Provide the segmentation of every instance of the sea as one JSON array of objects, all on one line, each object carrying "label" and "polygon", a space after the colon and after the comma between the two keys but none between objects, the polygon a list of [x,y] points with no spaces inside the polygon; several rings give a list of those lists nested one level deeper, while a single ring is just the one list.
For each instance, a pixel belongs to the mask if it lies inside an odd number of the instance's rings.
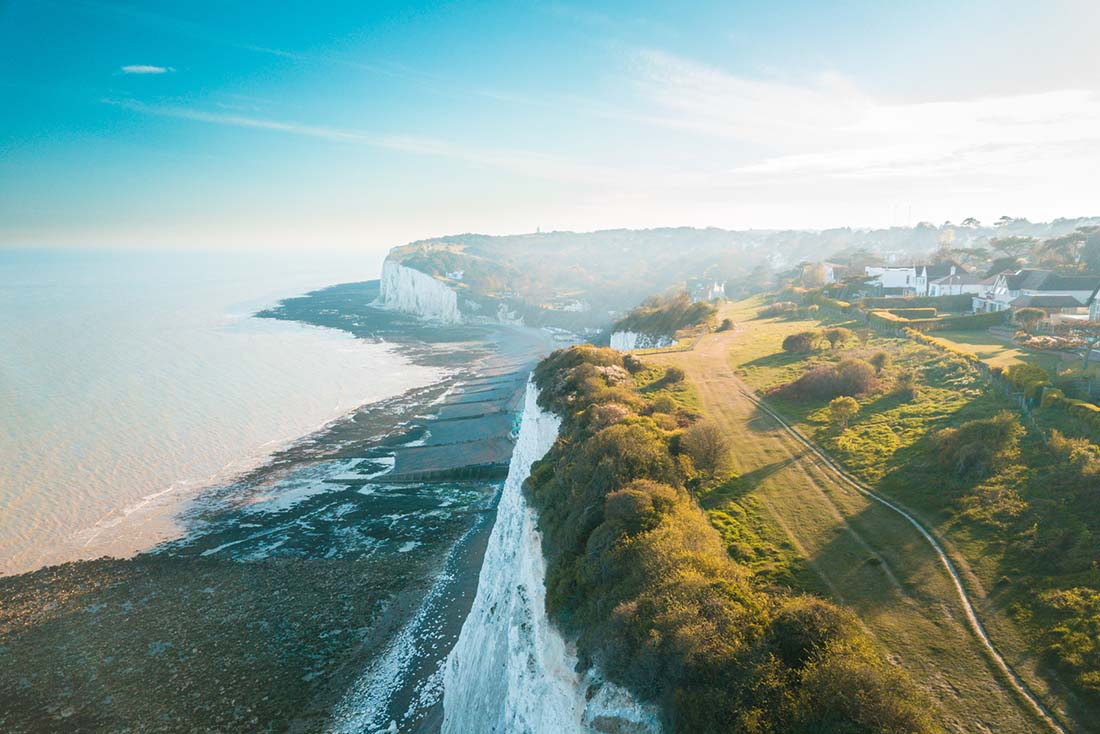
[{"label": "sea", "polygon": [[126,556],[178,536],[177,509],[204,489],[263,463],[272,453],[365,403],[382,400],[442,379],[441,369],[413,364],[391,345],[356,339],[345,332],[288,321],[254,318],[254,313],[285,298],[335,283],[378,278],[383,254],[175,251],[26,250],[0,250],[0,575],[19,573],[50,564],[109,555]]}]

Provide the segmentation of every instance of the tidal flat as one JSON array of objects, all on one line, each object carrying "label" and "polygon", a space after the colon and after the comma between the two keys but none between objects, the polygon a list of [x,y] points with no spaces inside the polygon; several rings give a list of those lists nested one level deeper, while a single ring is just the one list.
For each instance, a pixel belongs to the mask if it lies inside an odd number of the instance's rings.
[{"label": "tidal flat", "polygon": [[207,489],[180,515],[186,534],[132,558],[71,562],[0,579],[0,730],[7,732],[375,731],[397,723],[402,731],[435,731],[438,726],[441,666],[469,609],[511,446],[520,396],[533,361],[556,345],[545,332],[517,327],[436,327],[372,307],[376,283],[342,285],[290,300],[260,315],[343,329],[359,337],[399,344],[418,363],[446,367],[445,380],[359,409],[272,456],[270,461],[230,482]]}]

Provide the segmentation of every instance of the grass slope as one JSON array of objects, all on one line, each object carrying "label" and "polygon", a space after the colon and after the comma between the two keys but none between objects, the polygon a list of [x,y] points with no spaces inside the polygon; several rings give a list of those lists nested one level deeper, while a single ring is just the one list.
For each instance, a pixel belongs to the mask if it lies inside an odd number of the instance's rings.
[{"label": "grass slope", "polygon": [[[780,353],[784,336],[820,325],[815,321],[753,320],[761,302],[751,300],[727,306],[718,316],[739,322],[736,330],[704,336],[692,351],[649,356],[646,361],[681,367],[699,394],[704,412],[733,435],[739,477],[735,484],[702,499],[714,525],[722,532],[729,512],[749,515],[774,550],[749,562],[779,583],[792,583],[803,589],[827,593],[856,612],[866,627],[890,650],[894,658],[935,701],[934,717],[945,730],[961,732],[1031,732],[1043,730],[1028,709],[1007,689],[966,626],[949,579],[929,547],[903,519],[840,483],[738,391],[743,387],[766,388],[790,381],[806,368],[806,362]],[[891,447],[908,441],[929,423],[968,410],[968,378],[943,374],[941,379],[958,379],[961,384],[925,395],[915,407],[883,401],[877,407],[885,417],[864,427],[858,444],[873,449],[863,468],[870,475]],[[781,405],[811,436],[822,430],[825,419],[817,407]],[[899,350],[923,350],[930,370],[943,360],[929,350],[903,340],[890,340]],[[725,533],[728,548],[735,557],[742,552],[741,539]],[[882,346],[872,341],[853,349],[872,351]]]}]

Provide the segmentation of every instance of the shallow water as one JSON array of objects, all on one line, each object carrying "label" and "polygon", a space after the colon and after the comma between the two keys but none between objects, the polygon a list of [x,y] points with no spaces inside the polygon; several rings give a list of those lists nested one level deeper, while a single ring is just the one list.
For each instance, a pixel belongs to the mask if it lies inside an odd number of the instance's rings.
[{"label": "shallow water", "polygon": [[313,259],[224,254],[7,251],[0,255],[0,573],[12,573],[55,562],[142,550],[179,532],[172,517],[180,502],[207,486],[257,464],[276,449],[358,406],[440,378],[440,370],[413,365],[390,346],[357,340],[342,332],[289,322],[253,318],[250,314],[284,297],[335,282],[376,276],[378,264],[367,258],[334,257],[331,252]]}]

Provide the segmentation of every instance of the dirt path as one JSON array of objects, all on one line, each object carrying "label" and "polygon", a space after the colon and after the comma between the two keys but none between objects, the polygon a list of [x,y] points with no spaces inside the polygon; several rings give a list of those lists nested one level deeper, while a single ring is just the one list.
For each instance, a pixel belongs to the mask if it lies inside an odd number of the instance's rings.
[{"label": "dirt path", "polygon": [[943,550],[910,514],[880,500],[844,476],[835,465],[760,404],[730,366],[728,355],[740,340],[753,338],[750,331],[744,329],[706,335],[688,352],[646,355],[645,360],[680,366],[697,389],[707,413],[734,437],[737,469],[748,490],[802,556],[830,594],[854,611],[892,656],[935,701],[938,722],[948,731],[1012,733],[1064,732],[1002,658],[982,630],[966,592]]}]

